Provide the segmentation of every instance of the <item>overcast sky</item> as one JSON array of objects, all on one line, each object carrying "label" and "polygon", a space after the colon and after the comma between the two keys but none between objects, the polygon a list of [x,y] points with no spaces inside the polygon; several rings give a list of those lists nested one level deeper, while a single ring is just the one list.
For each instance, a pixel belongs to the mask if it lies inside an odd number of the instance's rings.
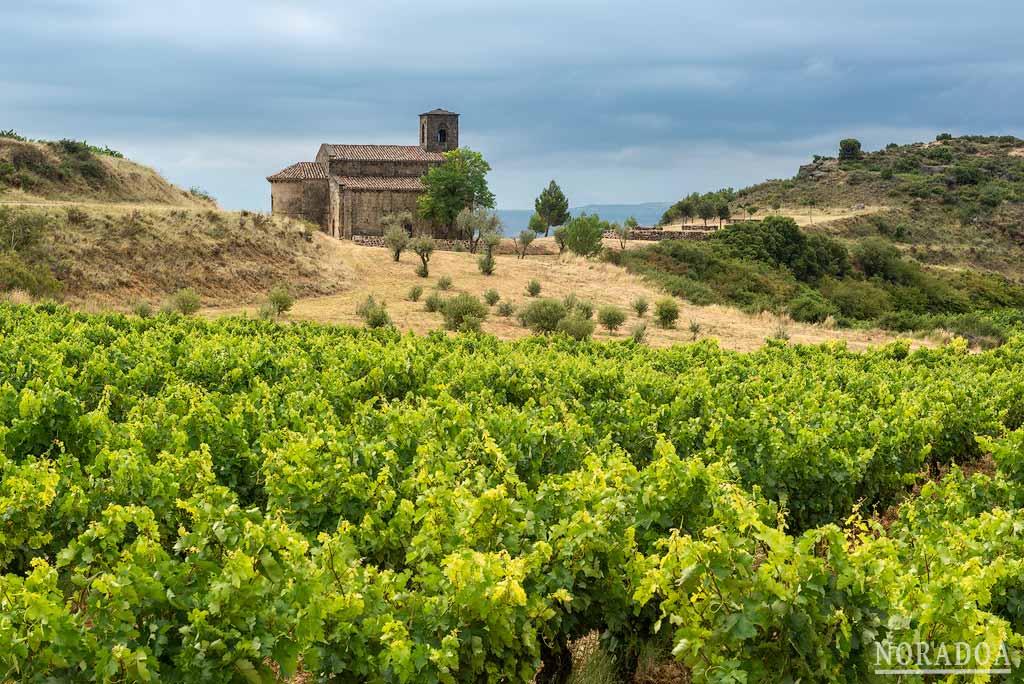
[{"label": "overcast sky", "polygon": [[0,126],[37,138],[71,137],[117,148],[186,187],[198,184],[213,193],[226,208],[269,209],[268,175],[295,161],[311,160],[320,142],[417,144],[417,114],[437,106],[461,112],[461,144],[482,152],[492,165],[491,184],[501,208],[526,208],[551,177],[558,180],[574,204],[671,201],[688,192],[790,176],[811,153],[831,154],[841,137],[858,136],[868,148],[932,138],[938,132],[1024,135],[1024,4],[1019,0],[862,0],[858,2],[757,1],[572,2],[456,0],[349,2],[66,0],[0,0]]}]

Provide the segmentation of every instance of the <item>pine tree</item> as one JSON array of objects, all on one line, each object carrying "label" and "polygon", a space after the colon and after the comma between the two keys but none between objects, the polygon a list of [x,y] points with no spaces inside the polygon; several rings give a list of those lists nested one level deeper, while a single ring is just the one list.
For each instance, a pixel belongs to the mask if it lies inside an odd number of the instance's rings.
[{"label": "pine tree", "polygon": [[552,180],[535,201],[535,210],[544,220],[546,224],[544,233],[547,238],[550,227],[564,225],[569,219],[569,202],[556,182]]}]

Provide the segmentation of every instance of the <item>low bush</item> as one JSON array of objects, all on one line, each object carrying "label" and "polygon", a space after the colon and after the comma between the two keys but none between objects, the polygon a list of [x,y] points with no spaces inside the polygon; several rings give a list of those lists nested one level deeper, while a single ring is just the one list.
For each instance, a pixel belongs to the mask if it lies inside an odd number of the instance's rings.
[{"label": "low bush", "polygon": [[293,306],[295,301],[294,297],[286,286],[282,284],[277,284],[269,291],[267,303],[274,316],[278,317],[288,312]]},{"label": "low bush", "polygon": [[647,299],[641,296],[632,301],[632,307],[638,317],[644,317],[649,309],[649,303]]},{"label": "low bush", "polygon": [[484,301],[490,306],[493,306],[498,303],[501,297],[497,290],[493,289],[488,289],[483,296]]},{"label": "low bush", "polygon": [[0,252],[0,292],[7,292],[19,290],[27,292],[34,297],[43,298],[56,296],[61,291],[61,286],[47,267],[28,263],[17,252]]},{"label": "low bush", "polygon": [[574,339],[582,341],[590,338],[593,334],[595,326],[593,321],[582,317],[577,314],[573,314],[565,317],[558,321],[556,328],[558,332],[562,333]]},{"label": "low bush", "polygon": [[535,279],[531,279],[528,283],[526,287],[527,294],[531,297],[537,297],[541,292],[542,288],[540,282]]},{"label": "low bush", "polygon": [[432,313],[440,311],[444,301],[442,297],[436,292],[432,292],[424,301],[424,307],[426,311]]},{"label": "low bush", "polygon": [[789,302],[788,311],[791,317],[798,322],[813,323],[822,323],[830,316],[836,314],[837,310],[835,306],[815,291],[806,291]]},{"label": "low bush", "polygon": [[496,267],[496,262],[492,252],[489,250],[477,258],[478,268],[481,274],[489,276],[494,274]]},{"label": "low bush", "polygon": [[392,322],[386,308],[385,304],[376,302],[372,295],[366,298],[356,309],[356,313],[364,322],[368,328],[380,328],[392,326]]},{"label": "low bush", "polygon": [[171,297],[169,303],[171,309],[183,315],[189,315],[193,314],[199,310],[201,306],[201,299],[199,294],[192,288],[184,288],[175,292]]},{"label": "low bush", "polygon": [[519,320],[522,325],[537,333],[549,333],[557,330],[558,322],[567,316],[567,309],[562,302],[556,299],[547,298],[532,302],[519,314]]},{"label": "low bush", "polygon": [[462,330],[466,319],[475,319],[475,329],[479,331],[480,323],[486,316],[488,311],[486,305],[475,297],[467,293],[462,293],[444,302],[441,308],[445,328],[451,330]]},{"label": "low bush", "polygon": [[441,276],[438,280],[436,285],[439,290],[446,291],[450,290],[452,288],[453,284],[451,277],[447,276]]},{"label": "low bush", "polygon": [[410,288],[407,294],[408,301],[414,302],[418,302],[423,292],[423,286],[417,285]]},{"label": "low bush", "polygon": [[503,301],[498,304],[496,311],[499,316],[506,317],[510,317],[515,311],[515,307],[511,302]]},{"label": "low bush", "polygon": [[655,322],[661,327],[666,329],[673,328],[679,316],[679,307],[677,303],[674,299],[668,297],[657,300],[655,307]]},{"label": "low bush", "polygon": [[619,329],[626,319],[626,315],[619,307],[608,305],[600,308],[598,312],[598,320],[604,328],[606,328],[609,332],[613,332]]}]

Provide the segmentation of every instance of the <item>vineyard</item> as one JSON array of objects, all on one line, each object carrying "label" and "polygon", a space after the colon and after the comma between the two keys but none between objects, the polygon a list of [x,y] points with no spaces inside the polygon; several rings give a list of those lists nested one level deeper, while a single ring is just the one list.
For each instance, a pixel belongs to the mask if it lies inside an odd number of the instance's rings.
[{"label": "vineyard", "polygon": [[167,315],[152,318],[74,313],[60,306],[0,308],[0,682],[416,682],[561,682],[571,676],[570,644],[594,633],[626,682],[651,648],[684,665],[693,682],[925,682],[932,677],[875,675],[880,645],[894,642],[986,644],[989,668],[1004,648],[1016,669],[1024,641],[1024,338],[976,355],[960,344],[911,352],[902,342],[856,354],[837,344],[809,347],[772,342],[756,353],[732,353],[707,342],[656,350],[632,342],[582,343],[555,337],[504,342],[482,335],[411,334],[227,318],[211,322]]}]

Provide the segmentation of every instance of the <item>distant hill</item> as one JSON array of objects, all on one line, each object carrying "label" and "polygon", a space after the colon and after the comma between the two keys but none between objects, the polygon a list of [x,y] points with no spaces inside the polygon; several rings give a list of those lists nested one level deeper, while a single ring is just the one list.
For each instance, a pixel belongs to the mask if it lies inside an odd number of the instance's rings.
[{"label": "distant hill", "polygon": [[[582,213],[597,214],[603,219],[620,223],[630,216],[634,216],[641,225],[655,225],[672,203],[658,202],[636,204],[594,204],[571,208],[570,211],[574,216]],[[528,227],[528,221],[534,210],[527,209],[497,210],[506,227],[506,234],[513,235]]]}]

